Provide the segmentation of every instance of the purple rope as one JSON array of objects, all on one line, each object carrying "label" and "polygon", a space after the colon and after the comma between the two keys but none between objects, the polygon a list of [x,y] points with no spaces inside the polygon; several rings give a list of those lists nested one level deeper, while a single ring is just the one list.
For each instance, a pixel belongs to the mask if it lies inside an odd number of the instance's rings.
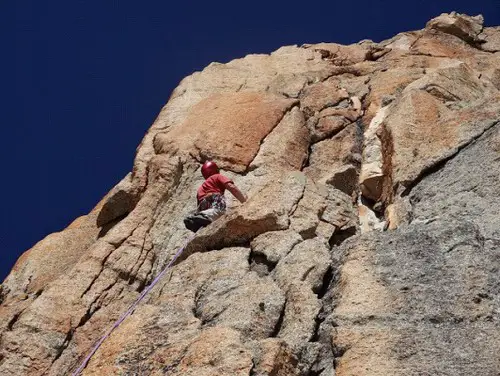
[{"label": "purple rope", "polygon": [[73,372],[72,376],[78,376],[85,368],[92,357],[97,351],[102,344],[121,323],[133,312],[136,307],[163,276],[167,271],[167,270],[171,268],[173,264],[182,253],[185,249],[190,240],[194,237],[194,233],[186,242],[177,252],[169,263],[158,275],[142,292],[138,298],[133,302],[129,308],[113,325],[100,339],[95,345],[83,361],[76,371]]}]

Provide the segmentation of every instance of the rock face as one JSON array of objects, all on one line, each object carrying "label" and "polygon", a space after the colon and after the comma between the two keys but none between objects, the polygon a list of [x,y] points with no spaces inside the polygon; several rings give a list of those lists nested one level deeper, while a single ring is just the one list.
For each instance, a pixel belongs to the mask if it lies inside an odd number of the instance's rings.
[{"label": "rock face", "polygon": [[[403,33],[381,43],[365,41],[347,47],[332,43],[284,47],[269,55],[252,55],[224,64],[214,64],[182,80],[140,144],[132,171],[88,214],[61,232],[47,237],[22,256],[0,289],[0,375],[70,375],[106,330],[121,316],[187,240],[185,252],[126,320],[105,341],[84,369],[83,375],[312,376],[437,375],[497,375],[500,368],[500,96],[500,28],[483,28],[483,18],[451,13],[431,20],[423,30]],[[201,181],[200,162],[213,157],[250,198],[243,206],[230,199],[228,213],[192,238],[181,220],[194,206],[194,193]]]}]

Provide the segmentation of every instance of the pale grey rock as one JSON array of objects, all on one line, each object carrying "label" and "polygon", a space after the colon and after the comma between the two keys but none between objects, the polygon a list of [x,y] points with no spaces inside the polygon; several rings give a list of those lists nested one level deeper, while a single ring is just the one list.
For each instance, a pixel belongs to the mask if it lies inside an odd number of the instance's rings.
[{"label": "pale grey rock", "polygon": [[500,206],[499,202],[500,192],[500,161],[499,157],[500,149],[500,115],[498,123],[475,142],[462,150],[453,158],[447,162],[437,171],[426,176],[412,191],[410,195],[410,202],[412,206],[412,214],[414,222],[434,218],[445,219],[450,217],[460,221],[472,222],[481,229],[484,237],[500,242]]},{"label": "pale grey rock", "polygon": [[325,199],[328,193],[325,186],[315,184],[311,179],[307,179],[303,195],[296,207],[290,218],[290,226],[293,230],[301,235],[304,239],[314,237],[316,229],[320,221],[319,217],[321,213],[326,207]]},{"label": "pale grey rock", "polygon": [[303,282],[313,291],[318,291],[322,288],[323,277],[330,265],[330,255],[328,250],[324,243],[316,238],[306,240],[294,247],[291,252],[280,261],[273,272],[273,276],[281,288],[287,291],[289,287],[295,283]]},{"label": "pale grey rock", "polygon": [[321,308],[321,302],[307,284],[292,284],[288,289],[286,295],[286,304],[284,312],[283,324],[278,336],[286,341],[286,342],[296,353],[300,353],[303,349],[313,337],[315,333],[316,322],[316,318]]},{"label": "pale grey rock", "polygon": [[471,43],[479,41],[478,36],[481,32],[483,28],[484,19],[482,15],[480,15],[473,17],[463,14],[453,12],[449,14],[444,13],[428,22],[426,26],[428,28],[437,30],[454,35],[466,41]]},{"label": "pale grey rock", "polygon": [[485,27],[479,37],[485,41],[480,46],[483,50],[494,53],[500,51],[500,27]]},{"label": "pale grey rock", "polygon": [[286,230],[284,231],[277,231],[267,232],[256,237],[251,243],[252,252],[256,255],[262,255],[270,263],[274,265],[276,264],[291,251],[293,247],[302,241],[302,238],[299,234],[292,230]]},{"label": "pale grey rock", "polygon": [[203,325],[235,328],[244,337],[248,339],[265,339],[272,335],[278,322],[285,300],[284,294],[270,278],[261,278],[255,273],[249,273],[242,278],[230,274],[224,278],[219,277],[214,280],[208,280],[197,292],[195,299],[195,314],[201,321]]},{"label": "pale grey rock", "polygon": [[[410,375],[423,371],[433,373],[446,369],[443,374],[469,373],[493,374],[500,364],[494,354],[499,351],[500,285],[495,276],[499,266],[498,245],[492,249],[486,242],[478,227],[469,221],[448,218],[425,224],[414,224],[383,234],[373,232],[347,241],[335,251],[341,264],[339,275],[340,281],[331,292],[335,308],[323,325],[333,335],[333,345],[345,350],[337,356],[337,372],[348,374],[367,374],[363,371],[367,366],[371,375],[394,374],[399,369]],[[374,348],[378,358],[385,361],[377,361],[373,358]]]}]

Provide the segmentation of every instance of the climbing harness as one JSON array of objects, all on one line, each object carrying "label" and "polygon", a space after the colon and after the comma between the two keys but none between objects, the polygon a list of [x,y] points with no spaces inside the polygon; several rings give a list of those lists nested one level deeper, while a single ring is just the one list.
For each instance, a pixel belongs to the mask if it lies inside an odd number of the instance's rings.
[{"label": "climbing harness", "polygon": [[97,351],[102,344],[111,334],[126,318],[132,314],[136,307],[174,264],[174,263],[179,257],[183,252],[191,240],[194,238],[195,234],[191,235],[185,243],[177,252],[172,259],[168,264],[157,276],[142,292],[139,296],[131,305],[127,311],[121,315],[121,316],[106,333],[102,336],[82,362],[78,368],[72,374],[72,376],[78,376],[85,368],[92,357]]},{"label": "climbing harness", "polygon": [[199,202],[197,211],[203,211],[208,209],[213,208],[219,211],[225,212],[227,204],[226,205],[226,200],[223,194],[213,193],[215,194],[210,194],[205,197]]}]

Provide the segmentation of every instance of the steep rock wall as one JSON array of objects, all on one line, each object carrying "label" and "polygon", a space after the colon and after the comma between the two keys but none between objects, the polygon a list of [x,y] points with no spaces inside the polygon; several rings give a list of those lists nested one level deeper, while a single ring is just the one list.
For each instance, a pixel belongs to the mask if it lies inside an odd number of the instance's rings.
[{"label": "steep rock wall", "polygon": [[83,375],[339,375],[496,374],[500,368],[500,283],[497,275],[500,268],[500,180],[500,29],[482,27],[482,18],[451,13],[431,20],[423,30],[404,33],[381,43],[365,41],[347,47],[332,43],[284,47],[269,55],[252,55],[224,64],[214,64],[182,80],[140,144],[132,171],[86,216],[80,218],[62,232],[50,235],[24,254],[4,282],[0,294],[0,375],[70,375],[98,338],[121,315],[189,237],[181,220],[194,206],[194,191],[201,182],[199,166],[204,159],[214,158],[251,199],[242,206],[230,200],[228,213],[190,240],[182,257],[130,316],[103,344],[84,370]]}]

